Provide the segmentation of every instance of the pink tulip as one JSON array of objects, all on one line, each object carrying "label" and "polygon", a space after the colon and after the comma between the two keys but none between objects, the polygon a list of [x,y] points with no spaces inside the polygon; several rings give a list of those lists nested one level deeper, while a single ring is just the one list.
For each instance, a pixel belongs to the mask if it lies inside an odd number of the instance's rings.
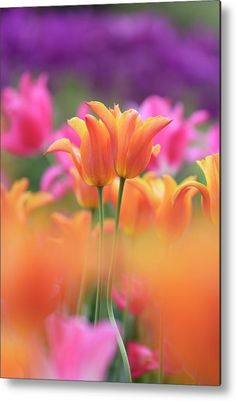
[{"label": "pink tulip", "polygon": [[187,160],[190,162],[194,162],[194,161],[202,159],[211,154],[218,153],[219,153],[220,141],[220,137],[219,126],[220,125],[216,124],[207,129],[209,130],[203,134],[199,135],[195,142],[192,146],[190,146],[187,152]]},{"label": "pink tulip", "polygon": [[[64,152],[57,152],[55,155],[57,161],[58,162],[54,165],[47,168],[42,176],[40,184],[40,190],[50,192],[57,200],[73,188],[73,181],[72,177],[69,172],[73,164],[69,156]],[[64,137],[69,139],[72,143],[78,147],[80,146],[80,138],[70,126],[65,123],[54,135],[51,142]],[[79,106],[77,110],[77,116],[83,119],[85,115],[89,109],[85,102],[82,102]]]},{"label": "pink tulip", "polygon": [[129,312],[134,315],[138,315],[143,312],[146,307],[148,303],[148,291],[144,283],[140,280],[134,277],[130,280],[125,276],[121,290],[119,291],[114,287],[112,291],[112,296],[113,300],[119,309],[123,310],[127,308]]},{"label": "pink tulip", "polygon": [[52,102],[50,94],[47,88],[47,79],[45,75],[40,75],[34,82],[27,72],[21,77],[18,90],[8,87],[3,89],[2,96],[3,124],[3,131],[1,141],[1,148],[15,155],[22,156],[33,156],[41,152],[50,141],[52,133]]},{"label": "pink tulip", "polygon": [[179,171],[186,159],[188,149],[191,142],[196,140],[198,135],[197,126],[205,122],[208,118],[208,113],[205,111],[198,111],[192,114],[189,118],[185,118],[183,105],[180,103],[173,105],[169,99],[156,96],[150,96],[142,103],[139,109],[141,115],[143,119],[154,116],[161,115],[166,115],[172,119],[172,123],[163,129],[155,138],[156,143],[161,144],[161,151],[157,158],[152,157],[148,167],[153,170],[155,170],[160,174],[175,174]]},{"label": "pink tulip", "polygon": [[[209,142],[210,154],[219,153],[220,149],[220,128],[218,124],[215,125],[210,128],[209,133]],[[204,157],[206,156],[205,154]]]},{"label": "pink tulip", "polygon": [[129,342],[127,345],[127,352],[130,365],[131,373],[133,379],[142,376],[142,375],[151,371],[156,370],[159,368],[159,363],[158,359],[157,354],[144,345],[136,342]]},{"label": "pink tulip", "polygon": [[113,327],[106,321],[101,322],[95,327],[80,318],[74,317],[63,318],[56,315],[51,315],[47,322],[47,333],[50,356],[49,357],[49,363],[52,377],[56,379],[73,380],[98,381],[104,381],[107,377],[107,372],[110,364],[115,355],[117,346],[115,333]]},{"label": "pink tulip", "polygon": [[[135,342],[129,342],[127,345],[127,352],[130,365],[132,378],[134,379],[154,370],[160,370],[160,353],[159,349],[154,351],[145,345]],[[163,367],[162,365],[163,375],[173,375],[184,370],[180,362],[180,358],[176,356],[176,354],[171,348],[169,344],[165,341],[164,342],[162,353]]]}]

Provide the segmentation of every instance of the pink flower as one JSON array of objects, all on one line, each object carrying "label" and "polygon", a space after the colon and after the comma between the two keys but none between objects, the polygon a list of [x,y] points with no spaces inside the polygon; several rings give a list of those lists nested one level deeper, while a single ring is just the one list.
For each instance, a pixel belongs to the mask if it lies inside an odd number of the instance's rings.
[{"label": "pink flower", "polygon": [[144,310],[147,305],[148,301],[148,293],[147,289],[145,285],[142,281],[138,279],[133,277],[130,281],[126,275],[123,281],[123,286],[119,292],[115,287],[112,291],[112,296],[113,300],[120,309],[123,310],[127,307],[129,312],[134,315],[139,315]]},{"label": "pink flower", "polygon": [[131,373],[133,379],[142,376],[142,375],[151,371],[156,370],[159,368],[159,363],[158,359],[157,354],[144,345],[136,342],[129,342],[127,345],[127,352],[130,365]]},{"label": "pink flower", "polygon": [[21,77],[18,90],[9,87],[3,88],[2,97],[3,123],[3,131],[1,141],[1,147],[5,150],[13,154],[20,156],[32,156],[40,153],[49,142],[52,134],[52,102],[50,94],[47,88],[47,79],[45,75],[40,75],[34,82],[29,73],[25,73]]},{"label": "pink flower", "polygon": [[[210,152],[207,154],[210,154],[219,153],[220,149],[220,128],[218,124],[216,124],[212,126],[209,131],[209,144]],[[206,156],[205,154],[204,157]]]},{"label": "pink flower", "polygon": [[116,341],[116,336],[113,328],[108,322],[104,321],[100,323],[95,327],[80,318],[74,317],[63,318],[56,315],[51,315],[47,322],[47,334],[50,353],[49,362],[52,377],[56,379],[73,380],[102,381],[106,379],[107,371],[112,360],[115,355],[117,346]]},{"label": "pink flower", "polygon": [[[134,379],[143,375],[144,374],[154,370],[159,370],[160,366],[160,352],[158,349],[154,351],[145,345],[135,342],[129,342],[127,345],[127,352],[130,365],[132,378]],[[172,351],[169,343],[164,340],[164,343],[162,352],[163,364],[162,368],[165,375],[173,375],[184,370],[180,362],[180,358],[176,356],[176,353]]]},{"label": "pink flower", "polygon": [[194,140],[192,146],[190,146],[187,152],[187,159],[189,162],[193,162],[197,160],[202,159],[209,155],[216,153],[219,153],[219,144],[220,138],[219,125],[217,124],[213,124],[215,125],[210,126],[207,132],[195,136],[195,142]]},{"label": "pink flower", "polygon": [[180,103],[173,105],[169,99],[156,96],[150,96],[139,106],[139,111],[143,119],[154,116],[161,115],[167,115],[172,119],[172,123],[163,129],[156,137],[155,141],[161,145],[161,151],[156,159],[153,155],[149,164],[149,169],[155,170],[160,174],[175,174],[179,171],[186,159],[188,149],[191,142],[196,140],[199,134],[197,128],[198,125],[204,123],[208,118],[208,113],[205,111],[198,111],[194,113],[187,119],[184,116],[184,109],[182,104]]},{"label": "pink flower", "polygon": [[[73,188],[73,179],[70,173],[70,169],[74,166],[68,154],[64,152],[57,152],[55,155],[57,162],[55,165],[49,167],[45,171],[41,178],[40,187],[42,191],[46,191],[51,193],[57,200]],[[68,138],[72,143],[78,147],[80,146],[80,138],[75,132],[68,124],[64,124],[54,135],[52,139],[52,143],[53,142],[58,139],[63,138]],[[84,101],[78,107],[76,115],[83,119],[89,108]]]}]

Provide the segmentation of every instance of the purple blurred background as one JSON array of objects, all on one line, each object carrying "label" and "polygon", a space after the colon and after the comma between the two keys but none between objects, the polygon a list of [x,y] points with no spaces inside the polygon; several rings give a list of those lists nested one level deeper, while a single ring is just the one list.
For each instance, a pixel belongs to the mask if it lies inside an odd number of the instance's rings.
[{"label": "purple blurred background", "polygon": [[[119,6],[32,8],[20,8],[2,10],[1,36],[2,40],[1,85],[14,84],[23,72],[28,71],[38,74],[44,71],[48,73],[50,84],[55,93],[62,87],[68,87],[68,81],[79,83],[81,89],[80,94],[81,98],[92,97],[108,102],[140,102],[148,96],[154,94],[170,97],[174,100],[184,100],[188,109],[206,108],[214,118],[219,114],[219,39],[217,29],[211,24],[202,23],[201,18],[195,18],[194,12],[188,12],[188,25],[184,24],[173,14],[168,16],[168,7],[158,4],[136,6],[132,10],[132,5]],[[175,3],[178,11],[181,3]],[[212,11],[214,3],[217,7],[218,2],[212,2]],[[195,2],[202,4],[204,13],[204,2]]]}]

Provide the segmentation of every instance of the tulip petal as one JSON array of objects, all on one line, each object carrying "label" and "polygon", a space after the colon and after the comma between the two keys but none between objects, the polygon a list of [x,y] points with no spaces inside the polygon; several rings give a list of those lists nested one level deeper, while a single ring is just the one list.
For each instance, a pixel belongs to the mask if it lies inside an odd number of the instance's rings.
[{"label": "tulip petal", "polygon": [[73,129],[74,129],[81,139],[86,135],[87,131],[86,126],[84,120],[83,120],[78,117],[74,117],[67,121],[68,125]]},{"label": "tulip petal", "polygon": [[97,101],[93,101],[87,103],[93,112],[98,115],[98,116],[103,122],[111,135],[113,143],[115,140],[115,119],[112,113],[103,103]]},{"label": "tulip petal", "polygon": [[52,143],[49,147],[46,152],[46,154],[49,153],[53,153],[59,151],[65,152],[70,154],[72,146],[70,140],[66,138],[61,138]]},{"label": "tulip petal", "polygon": [[201,193],[202,197],[202,204],[203,210],[206,216],[206,217],[211,218],[211,211],[210,198],[208,190],[206,186],[196,181],[189,181],[185,183],[179,186],[179,187],[175,194],[174,198],[174,202],[176,202],[178,197],[181,197],[187,191],[192,188],[195,188]]}]

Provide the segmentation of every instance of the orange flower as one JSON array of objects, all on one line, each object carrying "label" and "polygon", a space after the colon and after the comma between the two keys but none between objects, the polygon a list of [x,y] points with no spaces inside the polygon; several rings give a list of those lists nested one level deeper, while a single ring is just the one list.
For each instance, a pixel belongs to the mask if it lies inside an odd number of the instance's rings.
[{"label": "orange flower", "polygon": [[[197,218],[189,227],[188,234],[183,236],[181,240],[172,245],[170,252],[159,257],[161,251],[155,239],[145,243],[145,247],[141,246],[139,252],[135,257],[140,258],[145,253],[142,263],[146,273],[149,265],[149,282],[152,289],[151,293],[150,306],[157,301],[162,313],[162,328],[164,338],[170,346],[169,363],[174,363],[179,361],[188,376],[184,376],[184,371],[179,372],[179,377],[173,376],[171,383],[189,383],[201,385],[219,385],[219,372],[220,330],[219,313],[219,234],[217,226],[208,224],[206,219]],[[152,333],[154,345],[158,345],[159,334],[158,313],[154,306],[149,309],[151,326],[147,325],[148,329],[147,334]],[[166,351],[164,347],[163,354],[164,361],[166,357]]]},{"label": "orange flower", "polygon": [[184,231],[189,224],[192,212],[192,197],[197,193],[196,188],[186,187],[188,182],[192,182],[195,177],[189,177],[183,181],[182,185],[179,186],[172,177],[167,175],[162,178],[157,178],[153,173],[148,173],[143,177],[149,184],[151,186],[155,200],[156,216],[156,221],[157,229],[162,239],[173,240],[178,238]]},{"label": "orange flower", "polygon": [[66,260],[65,284],[64,289],[64,305],[70,313],[76,313],[78,302],[82,292],[81,285],[86,273],[86,287],[94,284],[95,279],[94,274],[93,262],[91,255],[91,240],[92,218],[91,212],[82,210],[71,216],[66,216],[58,212],[54,212],[51,216],[54,223],[54,237],[60,248],[60,257]]},{"label": "orange flower", "polygon": [[100,187],[102,187],[111,183],[115,175],[112,157],[112,150],[110,136],[105,124],[91,115],[86,115],[85,120],[75,117],[69,120],[68,123],[77,133],[80,137],[81,141],[80,149],[70,143],[70,139],[64,138],[57,140],[51,145],[47,151],[49,153],[60,151],[68,153],[72,159],[83,180],[89,185]]},{"label": "orange flower", "polygon": [[1,377],[10,378],[46,378],[50,377],[50,372],[47,366],[44,348],[37,331],[28,328],[25,331],[25,328],[13,326],[9,324],[9,327],[3,327],[1,333],[1,341],[2,339],[1,348],[2,352],[1,359]]},{"label": "orange flower", "polygon": [[[202,207],[205,215],[215,224],[217,224],[219,219],[219,197],[220,193],[219,188],[219,154],[214,154],[208,156],[204,159],[197,161],[205,176],[206,180],[206,185],[195,181],[189,181],[185,183],[179,187],[179,192],[187,191],[192,187],[197,189],[201,193],[202,197]],[[178,192],[176,195],[179,196]]]},{"label": "orange flower", "polygon": [[2,241],[2,284],[1,288],[2,302],[2,312],[9,321],[17,322],[23,325],[30,325],[41,324],[46,316],[56,310],[63,298],[64,288],[64,279],[67,265],[67,261],[64,255],[64,250],[61,250],[61,244],[51,241],[48,230],[43,230],[38,226],[34,225],[35,233],[27,222],[24,226],[18,227],[10,223],[9,233],[4,233]]},{"label": "orange flower", "polygon": [[9,220],[21,223],[25,222],[27,217],[30,213],[30,212],[39,207],[47,204],[53,201],[53,196],[46,192],[37,192],[33,193],[26,190],[29,184],[28,179],[27,181],[26,177],[14,182],[14,183],[9,191],[2,186],[1,187],[1,195],[3,215],[7,222],[9,223]]},{"label": "orange flower", "polygon": [[101,102],[94,101],[88,103],[93,112],[95,112],[103,122],[109,132],[112,146],[112,153],[116,172],[118,176],[125,178],[133,178],[139,175],[146,167],[150,160],[152,154],[157,155],[160,149],[160,145],[152,146],[152,140],[157,133],[171,122],[170,118],[159,116],[146,119],[143,123],[140,114],[135,110],[131,109],[122,113],[118,105],[115,106],[114,109],[109,109]]},{"label": "orange flower", "polygon": [[87,184],[83,180],[80,175],[75,168],[71,168],[70,172],[73,177],[74,185],[74,190],[76,198],[80,206],[86,208],[93,209],[98,207],[98,193],[96,188]]},{"label": "orange flower", "polygon": [[219,218],[219,194],[220,196],[219,189],[219,154],[214,154],[209,156],[208,156],[204,159],[197,162],[204,174],[206,179],[206,186],[209,194],[210,202],[210,215],[212,222],[217,223]]},{"label": "orange flower", "polygon": [[[131,180],[127,180],[124,191],[121,208],[120,221],[120,225],[126,233],[131,235],[145,231],[148,228],[152,226],[155,218],[155,207],[154,198],[151,189],[147,183],[142,177],[137,177]],[[116,207],[119,184],[118,180],[114,180],[112,184],[109,188],[110,192],[110,200],[114,207]]]}]

